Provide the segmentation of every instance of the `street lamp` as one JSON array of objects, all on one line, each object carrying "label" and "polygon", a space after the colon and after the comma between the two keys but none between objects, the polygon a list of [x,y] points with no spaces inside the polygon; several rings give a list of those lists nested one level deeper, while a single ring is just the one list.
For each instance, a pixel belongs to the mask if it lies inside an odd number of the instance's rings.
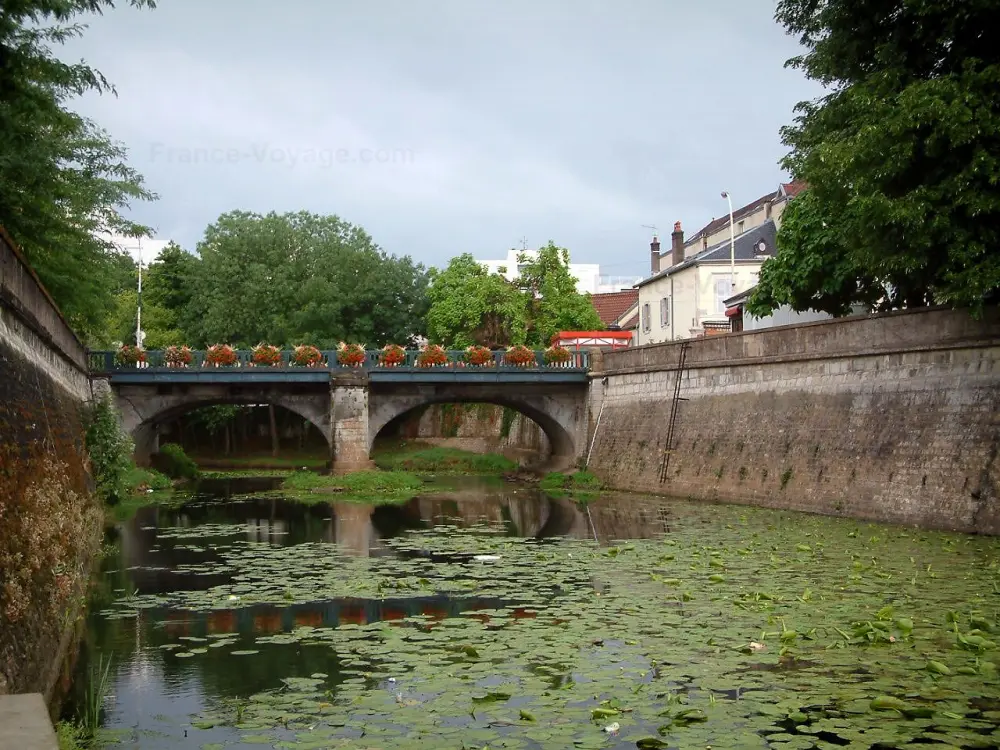
[{"label": "street lamp", "polygon": [[141,316],[142,294],[142,259],[141,238],[138,238],[138,279],[137,302],[136,337],[136,346],[141,349],[142,345]]},{"label": "street lamp", "polygon": [[722,191],[721,196],[727,200],[729,209],[730,226],[731,276],[731,292],[735,293],[736,289],[735,278],[735,240],[732,203],[730,194],[726,191]]}]

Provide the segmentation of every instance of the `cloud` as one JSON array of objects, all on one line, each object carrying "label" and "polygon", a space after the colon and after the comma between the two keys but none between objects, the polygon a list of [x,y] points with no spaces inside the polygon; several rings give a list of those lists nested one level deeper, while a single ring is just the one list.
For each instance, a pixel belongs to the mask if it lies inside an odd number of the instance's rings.
[{"label": "cloud", "polygon": [[119,97],[87,97],[79,107],[129,146],[133,161],[161,200],[134,208],[136,218],[156,226],[158,234],[193,249],[206,225],[226,210],[332,212],[367,229],[387,250],[439,265],[458,252],[494,257],[526,238],[534,247],[551,239],[570,248],[575,262],[602,262],[614,273],[642,272],[648,260],[648,224],[668,227],[678,218],[692,229],[723,211],[717,195],[724,188],[744,203],[774,189],[781,178],[778,127],[791,120],[793,104],[817,91],[782,64],[797,48],[772,21],[770,2],[710,0],[692,7],[647,0],[618,4],[591,1],[493,4],[451,0],[315,3],[310,0],[256,2],[174,0],[149,13],[121,8],[93,21],[87,34],[66,52],[94,63],[117,85]]}]

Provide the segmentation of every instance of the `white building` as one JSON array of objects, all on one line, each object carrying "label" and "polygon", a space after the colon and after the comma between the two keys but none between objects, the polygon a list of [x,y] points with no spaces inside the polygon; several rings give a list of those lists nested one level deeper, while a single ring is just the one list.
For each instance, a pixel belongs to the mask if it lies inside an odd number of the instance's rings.
[{"label": "white building", "polygon": [[[523,265],[518,259],[522,254],[530,258],[537,258],[538,250],[522,250],[510,249],[505,260],[485,260],[479,262],[490,272],[499,274],[512,281],[520,275]],[[570,263],[568,269],[577,282],[577,291],[582,294],[600,292],[601,283],[600,264],[580,264]]]}]

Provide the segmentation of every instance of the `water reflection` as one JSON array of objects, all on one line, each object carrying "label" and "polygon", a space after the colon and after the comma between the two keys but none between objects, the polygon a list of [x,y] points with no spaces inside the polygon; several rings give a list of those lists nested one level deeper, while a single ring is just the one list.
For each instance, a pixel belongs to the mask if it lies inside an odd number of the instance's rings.
[{"label": "water reflection", "polygon": [[[531,487],[463,478],[402,505],[371,506],[345,502],[298,503],[271,496],[275,480],[237,480],[203,483],[193,500],[180,508],[146,507],[110,535],[119,552],[105,559],[79,664],[85,670],[89,653],[114,654],[117,667],[112,725],[136,730],[137,747],[172,747],[170,725],[179,726],[208,703],[239,697],[273,687],[278,679],[324,673],[333,692],[342,680],[359,676],[343,664],[334,649],[305,642],[271,642],[263,649],[258,640],[304,627],[324,628],[421,618],[425,626],[462,615],[487,621],[491,615],[474,612],[510,607],[514,618],[536,617],[536,613],[499,600],[435,594],[397,598],[345,598],[280,606],[255,605],[194,612],[165,606],[140,610],[137,617],[120,619],[106,615],[109,603],[120,596],[205,590],[234,582],[226,567],[226,553],[235,544],[262,544],[286,547],[307,543],[330,543],[350,557],[394,556],[398,554],[386,541],[411,531],[443,525],[489,527],[497,534],[540,539],[562,537],[609,542],[616,539],[654,537],[670,529],[669,503],[645,498],[603,498],[585,506],[566,498],[552,499]],[[190,648],[197,658],[178,658],[176,654]],[[246,657],[232,657],[233,649],[254,652]],[[77,680],[78,691],[87,680]]]}]

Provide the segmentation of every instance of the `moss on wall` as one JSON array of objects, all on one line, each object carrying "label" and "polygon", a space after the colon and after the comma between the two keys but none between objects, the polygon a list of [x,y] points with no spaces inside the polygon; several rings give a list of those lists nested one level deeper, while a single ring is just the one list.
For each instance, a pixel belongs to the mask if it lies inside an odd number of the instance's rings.
[{"label": "moss on wall", "polygon": [[53,670],[69,620],[74,619],[89,576],[92,558],[100,544],[102,511],[93,494],[85,460],[82,404],[46,374],[42,366],[30,361],[0,339],[0,623],[0,693],[41,692],[48,695],[57,676]]}]

